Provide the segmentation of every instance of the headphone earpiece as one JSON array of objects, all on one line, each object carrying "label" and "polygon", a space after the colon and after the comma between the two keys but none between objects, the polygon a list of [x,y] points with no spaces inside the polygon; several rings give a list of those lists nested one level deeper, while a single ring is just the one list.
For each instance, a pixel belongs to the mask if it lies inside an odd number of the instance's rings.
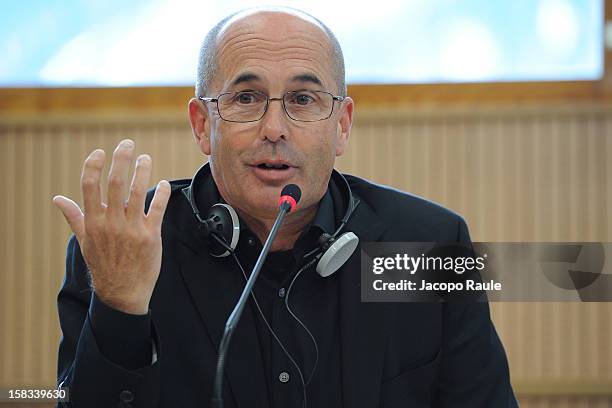
[{"label": "headphone earpiece", "polygon": [[225,257],[230,255],[230,251],[220,244],[215,239],[211,239],[211,235],[214,234],[225,242],[232,250],[236,249],[239,240],[240,230],[239,218],[235,210],[230,205],[222,203],[217,203],[211,207],[207,215],[206,219],[200,221],[199,227],[203,232],[209,243],[209,252],[211,256],[219,258]]},{"label": "headphone earpiece", "polygon": [[357,236],[352,232],[347,232],[336,238],[325,233],[319,238],[319,244],[322,250],[319,261],[317,263],[316,270],[319,275],[323,277],[328,277],[338,270],[350,257],[357,247],[359,240]]}]

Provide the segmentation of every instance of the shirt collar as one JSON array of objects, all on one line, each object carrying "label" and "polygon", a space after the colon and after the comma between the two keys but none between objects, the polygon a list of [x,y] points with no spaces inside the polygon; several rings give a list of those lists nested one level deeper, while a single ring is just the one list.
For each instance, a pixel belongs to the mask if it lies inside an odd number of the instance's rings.
[{"label": "shirt collar", "polygon": [[[335,230],[335,222],[334,203],[329,187],[320,201],[317,211],[313,220],[308,226],[306,226],[296,242],[295,246],[302,245],[313,246],[318,238],[322,233],[326,233],[332,235]],[[241,233],[247,230],[249,234],[253,235],[250,229],[242,219],[240,219]],[[219,202],[225,202],[219,194],[217,189],[217,192]],[[314,238],[314,244],[312,241]]]},{"label": "shirt collar", "polygon": [[333,200],[330,191],[329,186],[326,192],[320,202],[318,210],[312,223],[310,228],[315,227],[319,228],[321,232],[324,232],[332,235],[334,231],[335,223],[335,218]]}]

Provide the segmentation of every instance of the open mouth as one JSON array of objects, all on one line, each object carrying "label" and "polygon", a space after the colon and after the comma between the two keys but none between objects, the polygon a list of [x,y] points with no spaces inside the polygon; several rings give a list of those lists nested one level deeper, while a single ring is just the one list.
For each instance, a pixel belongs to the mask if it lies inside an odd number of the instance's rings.
[{"label": "open mouth", "polygon": [[285,170],[291,167],[285,164],[274,164],[266,163],[262,163],[258,165],[255,167],[265,170]]},{"label": "open mouth", "polygon": [[258,161],[252,164],[253,174],[263,183],[277,186],[281,183],[284,183],[296,177],[298,168],[292,165],[292,163],[281,160],[268,159],[264,161]]}]

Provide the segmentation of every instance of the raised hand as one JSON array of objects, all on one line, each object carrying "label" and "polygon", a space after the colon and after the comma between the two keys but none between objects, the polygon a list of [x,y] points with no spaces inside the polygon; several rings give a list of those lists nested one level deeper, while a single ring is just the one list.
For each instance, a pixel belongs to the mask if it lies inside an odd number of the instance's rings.
[{"label": "raised hand", "polygon": [[93,151],[84,162],[81,178],[84,211],[71,199],[58,195],[53,198],[54,204],[61,210],[77,239],[91,275],[93,287],[98,297],[109,306],[127,313],[146,315],[152,293],[160,272],[162,252],[161,225],[170,195],[170,185],[165,179],[158,183],[147,214],[143,213],[147,188],[151,174],[152,161],[149,155],[140,155],[137,159],[127,202],[125,198],[127,192],[129,169],[133,158],[134,142],[126,139],[119,143],[113,154],[108,180],[107,203],[102,202],[101,191],[101,177],[106,153],[100,149]]}]

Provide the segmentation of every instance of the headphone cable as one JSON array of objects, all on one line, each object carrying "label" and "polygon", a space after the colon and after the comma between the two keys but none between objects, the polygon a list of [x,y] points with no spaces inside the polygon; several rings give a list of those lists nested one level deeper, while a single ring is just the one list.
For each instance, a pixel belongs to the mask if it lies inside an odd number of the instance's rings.
[{"label": "headphone cable", "polygon": [[[283,351],[286,356],[295,367],[299,375],[302,386],[303,396],[303,407],[306,408],[307,406],[307,396],[306,389],[307,383],[305,383],[304,377],[302,372],[299,366],[288,351],[274,331],[262,311],[257,300],[253,289],[251,292],[252,299],[254,302],[258,311],[264,322],[266,326],[272,335]],[[232,250],[232,254],[236,262],[239,266],[242,272],[245,279],[248,279],[245,271],[235,253]]]},{"label": "headphone cable", "polygon": [[307,333],[310,337],[313,343],[315,350],[315,360],[312,371],[305,386],[309,385],[313,377],[317,367],[319,358],[319,352],[318,345],[315,338],[307,327],[296,315],[292,310],[289,305],[289,298],[291,290],[295,282],[302,272],[312,266],[317,259],[318,261],[318,257],[315,257],[301,268],[298,271],[293,278],[288,288],[285,298],[285,305],[287,310],[291,315],[302,327]]},{"label": "headphone cable", "polygon": [[[299,375],[302,387],[303,399],[303,407],[307,408],[307,400],[306,385],[303,374],[299,366],[277,335],[267,320],[256,298],[254,290],[253,288],[251,291],[251,296],[259,313],[267,328],[286,356],[296,369]],[[211,236],[228,251],[231,253],[235,261],[239,267],[245,279],[248,280],[247,275],[243,267],[234,250],[221,238],[212,232]],[[318,348],[315,341],[315,348],[317,351],[317,361],[318,359]],[[298,319],[296,320],[304,327],[303,323]],[[293,317],[296,318],[294,314],[290,312]],[[302,272],[303,268],[298,272]],[[306,329],[311,336],[310,332]]]}]

